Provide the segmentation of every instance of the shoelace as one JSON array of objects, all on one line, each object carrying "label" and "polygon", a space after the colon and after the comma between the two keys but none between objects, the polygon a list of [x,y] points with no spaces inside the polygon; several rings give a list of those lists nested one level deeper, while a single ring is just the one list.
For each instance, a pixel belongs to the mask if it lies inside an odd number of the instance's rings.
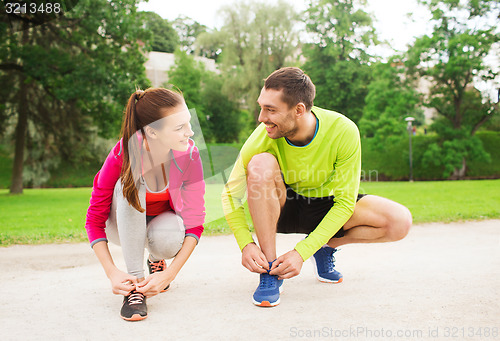
[{"label": "shoelace", "polygon": [[134,291],[136,292],[134,292],[128,296],[127,300],[128,300],[129,305],[138,304],[142,304],[144,300],[144,295],[141,293]]},{"label": "shoelace", "polygon": [[165,267],[165,260],[161,260],[157,262],[151,262],[150,260],[150,264],[152,272],[155,273],[153,272],[163,271]]},{"label": "shoelace", "polygon": [[325,252],[326,253],[326,257],[324,257],[324,265],[327,270],[327,272],[333,272],[334,270],[334,266],[335,260],[334,253],[338,250],[334,249],[332,249]]},{"label": "shoelace", "polygon": [[259,288],[264,289],[270,288],[274,286],[274,281],[275,283],[274,276],[270,275],[262,275],[260,279],[260,281]]}]

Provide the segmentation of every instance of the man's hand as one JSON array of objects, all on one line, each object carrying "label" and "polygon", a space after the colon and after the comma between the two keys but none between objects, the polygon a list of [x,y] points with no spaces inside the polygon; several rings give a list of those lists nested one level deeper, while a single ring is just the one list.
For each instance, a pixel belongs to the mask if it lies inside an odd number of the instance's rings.
[{"label": "man's hand", "polygon": [[242,265],[252,272],[259,273],[266,273],[269,268],[268,262],[265,256],[262,252],[260,248],[254,243],[248,243],[242,250]]},{"label": "man's hand", "polygon": [[277,275],[279,279],[288,279],[297,276],[300,272],[303,264],[303,260],[299,253],[294,249],[277,258],[277,259],[273,264],[271,268],[270,275]]}]

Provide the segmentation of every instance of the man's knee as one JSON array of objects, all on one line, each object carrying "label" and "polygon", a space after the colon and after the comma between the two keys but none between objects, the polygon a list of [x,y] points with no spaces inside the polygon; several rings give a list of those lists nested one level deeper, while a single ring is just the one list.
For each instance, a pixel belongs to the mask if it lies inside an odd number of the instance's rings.
[{"label": "man's knee", "polygon": [[388,236],[391,240],[395,241],[400,240],[407,236],[412,225],[412,216],[410,211],[406,207],[402,206],[396,211],[392,212],[390,217],[388,219]]},{"label": "man's knee", "polygon": [[247,178],[248,182],[254,182],[261,183],[264,181],[274,181],[276,176],[279,176],[279,167],[278,163],[276,159],[272,154],[268,153],[262,153],[253,156],[247,166]]}]

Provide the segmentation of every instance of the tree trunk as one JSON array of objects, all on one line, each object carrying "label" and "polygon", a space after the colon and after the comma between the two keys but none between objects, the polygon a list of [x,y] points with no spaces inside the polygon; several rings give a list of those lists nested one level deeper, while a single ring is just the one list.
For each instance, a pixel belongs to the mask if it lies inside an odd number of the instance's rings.
[{"label": "tree trunk", "polygon": [[[28,85],[25,83],[26,77],[21,71],[19,79],[20,89],[19,93],[18,120],[15,133],[15,153],[12,174],[10,192],[12,194],[23,194],[23,177],[24,155],[25,146],[28,124]],[[29,30],[26,24],[22,36],[22,44],[27,44],[29,37]]]},{"label": "tree trunk", "polygon": [[461,180],[465,178],[466,170],[466,160],[464,157],[462,160],[462,167],[460,168],[455,168],[455,169],[451,177],[452,179],[457,180]]},{"label": "tree trunk", "polygon": [[27,90],[27,84],[24,83],[25,79],[24,74],[20,78],[20,88],[18,120],[15,135],[15,154],[12,173],[12,181],[10,191],[11,194],[23,194],[23,177],[24,155],[25,146],[28,123]]}]

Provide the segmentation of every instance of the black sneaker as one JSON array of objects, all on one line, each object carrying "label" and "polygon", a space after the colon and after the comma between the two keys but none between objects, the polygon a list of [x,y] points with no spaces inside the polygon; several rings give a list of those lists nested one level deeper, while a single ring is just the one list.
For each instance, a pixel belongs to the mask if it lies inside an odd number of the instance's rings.
[{"label": "black sneaker", "polygon": [[120,314],[122,318],[128,321],[137,321],[145,319],[147,315],[146,297],[141,293],[134,290],[128,295],[124,297],[124,299]]},{"label": "black sneaker", "polygon": [[[163,271],[167,268],[165,260],[162,260],[155,262],[150,261],[148,257],[147,262],[147,263],[150,275],[151,274],[157,272]],[[168,290],[170,286],[171,285],[168,285],[160,292],[164,292]]]}]

